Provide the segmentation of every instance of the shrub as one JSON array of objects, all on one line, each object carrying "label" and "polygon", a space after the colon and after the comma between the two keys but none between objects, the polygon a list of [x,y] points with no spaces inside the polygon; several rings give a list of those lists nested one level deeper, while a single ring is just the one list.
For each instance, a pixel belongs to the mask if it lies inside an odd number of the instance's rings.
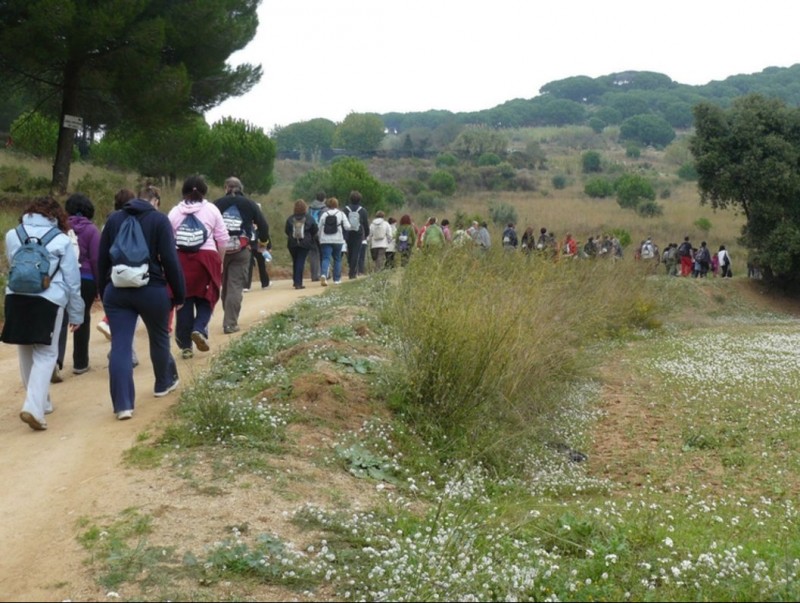
[{"label": "shrub", "polygon": [[589,119],[588,124],[592,129],[595,133],[600,134],[607,125],[605,121],[597,117],[593,117]]},{"label": "shrub", "polygon": [[119,189],[128,186],[123,176],[108,175],[107,177],[92,176],[92,173],[88,173],[75,183],[74,190],[82,193],[91,199],[95,207],[96,220],[104,220],[107,215],[113,211],[113,200],[115,194]]},{"label": "shrub", "polygon": [[446,207],[446,202],[433,192],[426,190],[416,196],[415,203],[418,207],[428,209],[435,209],[440,210]]},{"label": "shrub", "polygon": [[23,193],[25,190],[30,177],[30,172],[23,166],[0,166],[0,190],[7,192]]},{"label": "shrub", "polygon": [[442,153],[436,157],[435,164],[437,168],[452,167],[458,165],[459,161],[457,157],[451,153]]},{"label": "shrub", "polygon": [[694,162],[688,162],[681,165],[677,172],[678,177],[683,180],[690,181],[696,181],[699,176],[696,168]]},{"label": "shrub", "polygon": [[491,221],[496,224],[504,225],[510,223],[508,222],[515,223],[518,221],[518,216],[514,207],[504,202],[496,202],[492,201],[489,206],[489,213]]},{"label": "shrub", "polygon": [[[11,133],[14,143],[13,148],[26,152],[36,157],[51,158],[55,156],[59,130],[58,122],[35,112],[28,112],[23,114],[11,124]],[[72,158],[77,159],[78,154],[76,149]]]},{"label": "shrub", "polygon": [[494,166],[498,165],[503,161],[498,154],[494,153],[487,152],[482,154],[478,157],[477,164],[479,166]]},{"label": "shrub", "polygon": [[619,178],[615,184],[615,189],[619,205],[623,208],[634,209],[643,201],[655,201],[655,192],[651,183],[645,178],[637,174],[625,174]]},{"label": "shrub", "polygon": [[695,227],[705,233],[708,233],[712,227],[712,224],[709,219],[704,217],[699,218],[693,223]]},{"label": "shrub", "polygon": [[607,178],[596,177],[588,180],[585,185],[584,191],[589,197],[596,198],[604,198],[612,196],[614,193],[614,185]]},{"label": "shrub", "polygon": [[584,173],[590,173],[601,172],[602,170],[601,155],[596,151],[588,151],[582,154],[582,169]]},{"label": "shrub", "polygon": [[663,214],[663,207],[653,200],[649,200],[640,203],[636,206],[636,210],[639,215],[643,217],[654,217],[659,216]]},{"label": "shrub", "polygon": [[428,180],[428,185],[430,189],[437,191],[447,196],[450,196],[454,194],[456,189],[456,181],[452,174],[444,170],[440,170],[433,173]]},{"label": "shrub", "polygon": [[631,144],[626,147],[626,157],[636,159],[640,158],[641,152],[640,148],[636,145]]},{"label": "shrub", "polygon": [[567,180],[566,176],[560,174],[552,177],[551,181],[553,188],[557,190],[561,190],[565,188],[567,184]]}]

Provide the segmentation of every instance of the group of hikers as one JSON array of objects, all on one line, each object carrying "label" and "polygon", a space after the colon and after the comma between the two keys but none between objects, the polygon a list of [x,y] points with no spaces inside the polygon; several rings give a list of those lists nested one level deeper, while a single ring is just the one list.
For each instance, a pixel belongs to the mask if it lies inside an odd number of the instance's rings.
[{"label": "group of hikers", "polygon": [[225,195],[213,202],[206,199],[208,188],[202,176],[192,176],[183,181],[181,201],[165,215],[160,210],[160,189],[146,184],[137,194],[127,188],[116,192],[114,208],[101,230],[94,223],[94,205],[83,193],[72,194],[62,207],[53,197],[38,197],[23,210],[17,227],[7,232],[4,243],[9,266],[5,295],[5,319],[0,340],[17,346],[25,398],[19,418],[37,432],[48,428],[45,416],[53,412],[49,385],[61,381],[68,331],[73,333],[73,373],[79,375],[89,371],[90,310],[96,299],[102,300],[105,315],[96,327],[112,341],[108,359],[109,387],[115,418],[123,421],[133,416],[135,397],[133,370],[138,363],[133,347],[134,332],[140,320],[146,327],[155,382],[153,396],[162,398],[179,386],[178,368],[171,350],[171,332],[185,360],[193,357],[194,350],[209,351],[208,326],[216,303],[222,299],[224,334],[237,333],[243,293],[250,285],[254,249],[263,254],[269,243],[269,227],[259,205],[245,196],[240,179],[231,176],[225,183]]},{"label": "group of hikers", "polygon": [[[105,315],[96,326],[111,342],[108,369],[112,406],[117,420],[131,419],[135,404],[133,370],[138,363],[132,342],[138,322],[145,323],[155,382],[153,396],[166,396],[179,386],[179,376],[169,337],[173,334],[183,360],[209,350],[209,324],[217,302],[222,302],[224,334],[236,333],[244,294],[252,285],[254,265],[258,265],[261,286],[270,287],[265,265],[271,248],[270,228],[259,204],[245,196],[242,183],[236,176],[226,179],[224,195],[213,202],[207,199],[208,187],[202,176],[194,175],[182,182],[181,199],[166,215],[160,211],[160,189],[146,184],[137,193],[125,188],[116,192],[114,208],[101,230],[94,223],[94,204],[81,192],[69,196],[63,207],[52,197],[37,198],[23,211],[17,227],[6,232],[5,244],[9,273],[5,294],[5,319],[0,340],[17,346],[22,379],[26,392],[19,418],[37,432],[47,428],[46,415],[53,411],[49,384],[61,382],[68,332],[73,332],[73,373],[79,375],[89,371],[90,310],[95,300],[101,300]],[[493,243],[487,222],[473,221],[468,227],[431,217],[419,228],[408,213],[397,220],[378,210],[370,221],[360,192],[353,190],[341,208],[338,199],[319,191],[310,204],[298,198],[284,226],[295,289],[303,289],[307,261],[312,282],[341,284],[345,256],[350,280],[366,273],[366,257],[370,254],[375,271],[406,265],[415,250],[440,249],[452,245],[470,245],[485,252]],[[503,249],[556,258],[622,258],[623,248],[617,236],[590,237],[581,247],[569,232],[561,241],[544,226],[537,233],[529,226],[519,238],[512,222],[502,232]],[[695,249],[687,237],[681,245],[671,244],[662,253],[649,237],[634,249],[636,260],[664,262],[667,274],[704,277],[710,272],[731,277],[730,257],[723,245],[713,256],[704,242]]]}]

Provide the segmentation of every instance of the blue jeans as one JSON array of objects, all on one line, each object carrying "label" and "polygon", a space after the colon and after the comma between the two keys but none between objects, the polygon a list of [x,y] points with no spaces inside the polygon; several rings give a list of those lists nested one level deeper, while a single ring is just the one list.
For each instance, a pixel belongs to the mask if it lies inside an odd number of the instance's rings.
[{"label": "blue jeans", "polygon": [[331,259],[333,259],[333,278],[334,282],[341,282],[342,264],[342,244],[322,244],[321,247],[322,258],[321,263],[321,275],[327,277]]},{"label": "blue jeans", "polygon": [[147,286],[139,288],[117,288],[108,284],[103,295],[103,305],[113,335],[109,360],[110,390],[114,413],[134,409],[135,393],[133,374],[132,351],[133,339],[138,317],[141,316],[148,333],[150,355],[155,378],[154,392],[164,391],[170,387],[178,377],[176,364],[170,350],[169,322],[172,305],[165,286]]},{"label": "blue jeans", "polygon": [[175,336],[177,345],[181,350],[186,349],[192,349],[192,345],[191,332],[198,331],[208,338],[208,327],[212,314],[212,307],[207,299],[199,297],[187,297],[184,304],[181,309],[176,312],[176,317]]}]

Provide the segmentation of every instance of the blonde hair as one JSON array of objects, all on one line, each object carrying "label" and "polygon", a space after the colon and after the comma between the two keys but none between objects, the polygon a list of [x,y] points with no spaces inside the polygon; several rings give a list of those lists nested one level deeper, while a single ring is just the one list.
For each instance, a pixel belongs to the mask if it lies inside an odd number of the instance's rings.
[{"label": "blonde hair", "polygon": [[335,197],[328,197],[330,198],[326,199],[326,204],[328,208],[337,208],[339,207],[339,203],[337,198]]}]

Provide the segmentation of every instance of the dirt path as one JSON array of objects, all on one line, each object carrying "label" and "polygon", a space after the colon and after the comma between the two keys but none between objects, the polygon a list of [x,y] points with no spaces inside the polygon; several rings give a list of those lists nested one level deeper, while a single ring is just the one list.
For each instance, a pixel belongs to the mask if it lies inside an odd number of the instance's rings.
[{"label": "dirt path", "polygon": [[[120,467],[122,452],[134,445],[138,434],[161,419],[168,408],[177,401],[180,389],[205,367],[211,357],[238,335],[223,335],[221,326],[222,312],[218,305],[210,326],[210,353],[197,353],[193,360],[181,360],[173,346],[182,384],[177,393],[161,399],[152,396],[154,378],[148,353],[146,332],[140,325],[134,341],[141,364],[134,371],[137,394],[135,417],[130,421],[115,421],[110,402],[106,356],[110,345],[95,329],[98,312],[93,315],[89,373],[77,376],[71,373],[71,339],[68,344],[63,383],[51,385],[51,394],[56,411],[48,417],[48,431],[34,432],[17,418],[25,395],[20,381],[16,347],[0,344],[0,381],[5,391],[0,407],[0,588],[0,601],[49,601],[63,584],[75,583],[86,554],[75,540],[75,524],[80,517],[113,513],[137,505],[137,493],[149,485],[133,482]],[[307,288],[299,291],[292,288],[291,280],[273,280],[270,288],[245,294],[240,322],[243,332],[269,314],[283,310],[300,298],[325,291],[315,283],[306,283]]]}]

